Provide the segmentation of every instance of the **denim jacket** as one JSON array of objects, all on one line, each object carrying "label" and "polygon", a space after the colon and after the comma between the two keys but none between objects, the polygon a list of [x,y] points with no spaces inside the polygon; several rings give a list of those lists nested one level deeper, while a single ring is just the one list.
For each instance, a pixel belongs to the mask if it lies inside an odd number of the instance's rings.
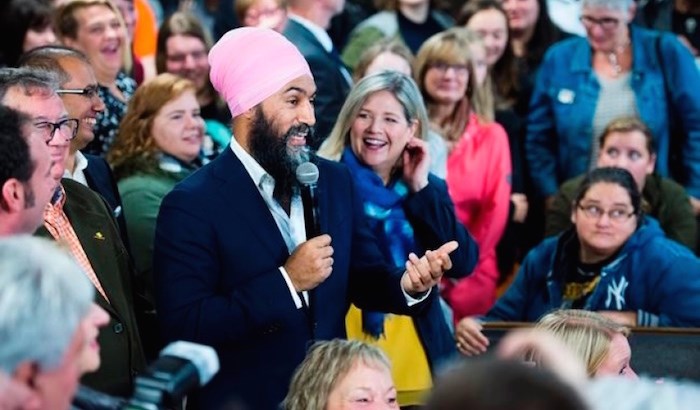
[{"label": "denim jacket", "polygon": [[[619,311],[632,311],[637,313],[637,326],[650,326],[700,327],[700,262],[687,248],[665,237],[654,218],[645,217],[641,225],[626,242],[615,259],[602,268],[599,282],[585,304],[584,309],[594,311],[606,310]],[[548,238],[528,254],[513,283],[486,316],[486,320],[513,321],[535,321],[551,310],[568,307],[562,296],[566,271],[576,260],[580,248],[574,228],[559,236]]]},{"label": "denim jacket", "polygon": [[[574,37],[554,45],[546,54],[538,74],[530,105],[526,142],[526,156],[538,194],[546,196],[554,194],[562,182],[587,171],[590,162],[594,114],[601,87],[592,68],[592,51],[586,38]],[[636,108],[641,118],[652,129],[657,155],[656,171],[663,176],[669,176],[669,124],[664,77],[657,53],[657,40],[661,35],[661,53],[674,109],[686,135],[686,141],[683,147],[683,166],[687,179],[686,188],[691,196],[700,198],[700,77],[691,54],[673,35],[630,26],[630,33],[633,56],[631,75],[631,86],[636,98]]]}]

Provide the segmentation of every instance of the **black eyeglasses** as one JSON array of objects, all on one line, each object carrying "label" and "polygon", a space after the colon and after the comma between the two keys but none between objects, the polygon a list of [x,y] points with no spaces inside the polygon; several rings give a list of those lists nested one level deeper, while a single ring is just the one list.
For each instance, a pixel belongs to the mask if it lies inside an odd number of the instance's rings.
[{"label": "black eyeglasses", "polygon": [[80,95],[86,98],[91,99],[98,97],[98,93],[99,89],[97,85],[90,85],[82,89],[59,89],[56,91],[59,95],[62,94],[67,94]]},{"label": "black eyeglasses", "polygon": [[617,28],[620,22],[620,20],[616,18],[608,17],[600,18],[600,19],[585,15],[581,15],[580,20],[585,28],[591,29],[595,25],[600,26],[603,30],[607,31],[611,31]]},{"label": "black eyeglasses", "polygon": [[600,219],[603,215],[607,214],[610,221],[617,222],[621,222],[635,215],[635,212],[629,212],[623,209],[611,209],[606,211],[599,207],[595,205],[578,205],[578,208],[583,211],[586,216],[592,219]]},{"label": "black eyeglasses", "polygon": [[55,123],[46,121],[34,123],[33,125],[36,132],[40,134],[47,144],[54,138],[57,130],[60,130],[61,134],[66,138],[66,141],[70,141],[76,137],[78,129],[79,121],[78,119],[68,118]]}]

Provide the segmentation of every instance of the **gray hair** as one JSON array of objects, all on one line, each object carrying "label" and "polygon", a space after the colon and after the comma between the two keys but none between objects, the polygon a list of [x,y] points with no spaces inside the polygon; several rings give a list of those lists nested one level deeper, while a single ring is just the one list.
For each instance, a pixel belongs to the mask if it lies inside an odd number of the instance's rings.
[{"label": "gray hair", "polygon": [[6,95],[9,89],[16,87],[21,87],[27,95],[32,95],[36,92],[48,95],[55,94],[59,86],[59,79],[56,74],[42,69],[25,67],[19,68],[4,68],[0,69],[0,104],[4,101]]},{"label": "gray hair", "polygon": [[401,73],[393,71],[383,71],[366,77],[359,81],[350,92],[339,114],[338,119],[327,140],[323,143],[318,152],[320,156],[333,160],[339,160],[344,149],[349,143],[349,132],[353,122],[366,101],[372,94],[382,91],[389,91],[403,107],[406,120],[411,121],[416,120],[418,124],[416,137],[426,141],[429,124],[426,108],[420,91],[413,79]]},{"label": "gray hair", "polygon": [[72,58],[81,62],[87,66],[92,67],[88,57],[81,51],[62,45],[47,45],[41,47],[35,48],[27,52],[21,56],[18,62],[18,67],[29,67],[43,70],[55,73],[61,85],[65,84],[71,80],[71,74],[63,68],[59,61],[64,58]]},{"label": "gray hair", "polygon": [[588,7],[593,7],[625,12],[629,10],[632,5],[634,0],[581,0],[581,8],[582,10]]},{"label": "gray hair", "polygon": [[41,369],[51,369],[59,365],[81,321],[89,311],[94,295],[94,288],[73,258],[49,240],[22,235],[0,239],[0,347],[0,369],[10,375],[23,362],[33,362]]}]

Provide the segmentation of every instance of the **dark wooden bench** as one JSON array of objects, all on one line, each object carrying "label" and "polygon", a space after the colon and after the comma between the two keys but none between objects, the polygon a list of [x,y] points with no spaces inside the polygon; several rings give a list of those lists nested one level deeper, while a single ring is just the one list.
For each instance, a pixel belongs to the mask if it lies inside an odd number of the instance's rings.
[{"label": "dark wooden bench", "polygon": [[[632,352],[632,367],[637,373],[656,377],[669,377],[694,380],[700,382],[700,328],[657,328],[637,327],[631,329],[632,333],[629,339]],[[489,339],[493,348],[505,334],[512,329],[532,326],[532,323],[518,323],[493,322],[484,324],[484,333]]]}]

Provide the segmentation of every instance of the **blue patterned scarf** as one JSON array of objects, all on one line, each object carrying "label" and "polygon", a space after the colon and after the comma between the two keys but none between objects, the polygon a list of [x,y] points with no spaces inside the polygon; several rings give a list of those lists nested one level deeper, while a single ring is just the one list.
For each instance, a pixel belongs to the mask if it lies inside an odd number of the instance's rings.
[{"label": "blue patterned scarf", "polygon": [[[413,229],[406,217],[402,205],[409,191],[405,183],[399,178],[393,178],[386,187],[378,175],[370,168],[360,163],[350,148],[346,147],[340,160],[350,169],[363,202],[364,212],[375,236],[379,246],[385,257],[392,261],[396,267],[403,267],[409,253],[417,251]],[[377,339],[384,333],[384,313],[362,310],[362,326],[365,333]]]}]

